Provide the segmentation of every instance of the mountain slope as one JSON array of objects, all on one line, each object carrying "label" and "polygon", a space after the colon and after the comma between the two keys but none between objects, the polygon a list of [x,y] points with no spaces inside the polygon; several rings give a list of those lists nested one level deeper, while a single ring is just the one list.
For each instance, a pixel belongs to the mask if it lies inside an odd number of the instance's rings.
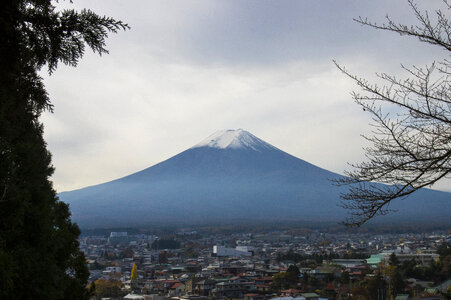
[{"label": "mountain slope", "polygon": [[[141,171],[110,182],[69,192],[59,194],[61,200],[69,203],[75,221],[83,226],[118,225],[136,225],[155,222],[188,221],[217,221],[237,219],[247,219],[251,220],[270,219],[325,221],[338,221],[343,219],[346,213],[342,208],[338,207],[340,189],[332,185],[330,180],[341,175],[327,171],[288,154],[261,140],[246,131],[240,129],[217,132],[191,148],[165,161]],[[418,219],[444,218],[451,213],[449,208],[443,210],[443,206],[450,203],[451,198],[449,193],[426,190],[404,202],[408,207],[402,209],[396,218],[408,218],[414,216]],[[405,205],[399,201],[393,207]]]}]

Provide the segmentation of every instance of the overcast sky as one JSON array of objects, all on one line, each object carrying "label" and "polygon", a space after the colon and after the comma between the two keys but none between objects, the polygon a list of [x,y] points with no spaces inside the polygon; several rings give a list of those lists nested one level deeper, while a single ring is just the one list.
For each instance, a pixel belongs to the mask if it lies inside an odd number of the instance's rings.
[{"label": "overcast sky", "polygon": [[[54,114],[46,113],[42,119],[45,125],[45,135],[56,169],[53,180],[58,193],[112,180],[146,168],[182,152],[218,130],[242,128],[282,150],[323,168],[342,174],[348,163],[362,161],[364,141],[360,135],[369,132],[370,116],[353,102],[349,92],[359,89],[333,65],[334,59],[356,74],[373,80],[375,72],[386,72],[406,76],[400,69],[400,64],[421,66],[446,57],[446,53],[435,47],[422,44],[413,39],[360,26],[351,19],[360,16],[382,23],[387,12],[393,19],[409,24],[415,22],[406,1],[381,0],[325,1],[314,0],[294,1],[246,1],[242,0],[206,1],[78,1],[71,4],[65,2],[59,5],[77,9],[88,8],[100,14],[123,20],[131,26],[131,30],[110,36],[106,44],[111,54],[100,57],[88,51],[76,69],[61,65],[51,77],[43,73],[48,92],[55,107]],[[419,1],[420,7],[431,10],[441,7],[441,0]],[[451,191],[451,181],[444,181],[433,188]]]}]

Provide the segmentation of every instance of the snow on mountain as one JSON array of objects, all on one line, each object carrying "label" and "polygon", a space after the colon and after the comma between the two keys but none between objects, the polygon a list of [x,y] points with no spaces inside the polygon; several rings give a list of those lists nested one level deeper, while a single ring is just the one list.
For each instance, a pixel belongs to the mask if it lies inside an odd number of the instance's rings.
[{"label": "snow on mountain", "polygon": [[[196,145],[160,163],[124,177],[98,185],[59,194],[60,200],[69,203],[73,220],[82,226],[118,226],[146,224],[153,222],[214,222],[232,220],[291,220],[340,222],[345,218],[347,212],[339,206],[340,194],[347,187],[336,187],[330,180],[341,176],[311,164],[274,147],[242,129],[217,132]],[[448,220],[451,213],[451,194],[424,189],[416,193],[404,201],[396,200],[390,205],[391,209],[398,210],[398,213],[385,216],[380,220],[414,220],[418,222]]]},{"label": "snow on mountain", "polygon": [[258,151],[265,149],[270,149],[275,147],[265,142],[248,132],[242,129],[238,129],[234,130],[226,130],[218,131],[211,135],[191,148],[208,147],[222,149],[236,149],[245,148],[252,149]]}]

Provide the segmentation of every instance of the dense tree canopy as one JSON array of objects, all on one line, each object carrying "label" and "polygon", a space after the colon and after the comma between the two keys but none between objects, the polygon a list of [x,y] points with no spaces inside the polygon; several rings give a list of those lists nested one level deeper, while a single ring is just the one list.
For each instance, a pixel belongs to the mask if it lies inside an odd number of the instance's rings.
[{"label": "dense tree canopy", "polygon": [[40,114],[45,110],[51,110],[52,106],[39,73],[42,67],[47,66],[50,73],[55,70],[59,62],[69,65],[75,66],[84,53],[86,45],[99,54],[105,53],[105,39],[110,32],[126,29],[127,25],[113,19],[99,16],[88,10],[77,12],[73,10],[57,11],[50,1],[42,0],[27,1],[23,0],[2,2],[0,13],[0,198],[0,299],[82,299],[87,296],[85,286],[89,275],[83,254],[79,251],[77,238],[80,232],[77,226],[71,222],[68,206],[57,199],[56,194],[49,179],[53,172],[50,154],[43,139],[43,127],[39,120]]},{"label": "dense tree canopy", "polygon": [[170,239],[157,239],[159,240],[155,240],[152,244],[152,249],[156,250],[167,249],[176,249],[180,248],[180,242]]}]

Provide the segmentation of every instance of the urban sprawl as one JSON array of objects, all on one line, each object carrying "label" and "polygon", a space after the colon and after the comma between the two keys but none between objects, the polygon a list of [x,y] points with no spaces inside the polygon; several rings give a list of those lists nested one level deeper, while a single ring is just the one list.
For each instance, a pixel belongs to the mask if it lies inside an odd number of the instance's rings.
[{"label": "urban sprawl", "polygon": [[80,246],[87,258],[90,271],[90,287],[95,299],[242,299],[246,300],[273,299],[450,299],[451,289],[451,235],[447,232],[399,234],[331,233],[309,230],[269,231],[265,233],[210,233],[187,229],[168,234],[148,234],[119,231],[103,236],[85,236],[80,239]]}]

